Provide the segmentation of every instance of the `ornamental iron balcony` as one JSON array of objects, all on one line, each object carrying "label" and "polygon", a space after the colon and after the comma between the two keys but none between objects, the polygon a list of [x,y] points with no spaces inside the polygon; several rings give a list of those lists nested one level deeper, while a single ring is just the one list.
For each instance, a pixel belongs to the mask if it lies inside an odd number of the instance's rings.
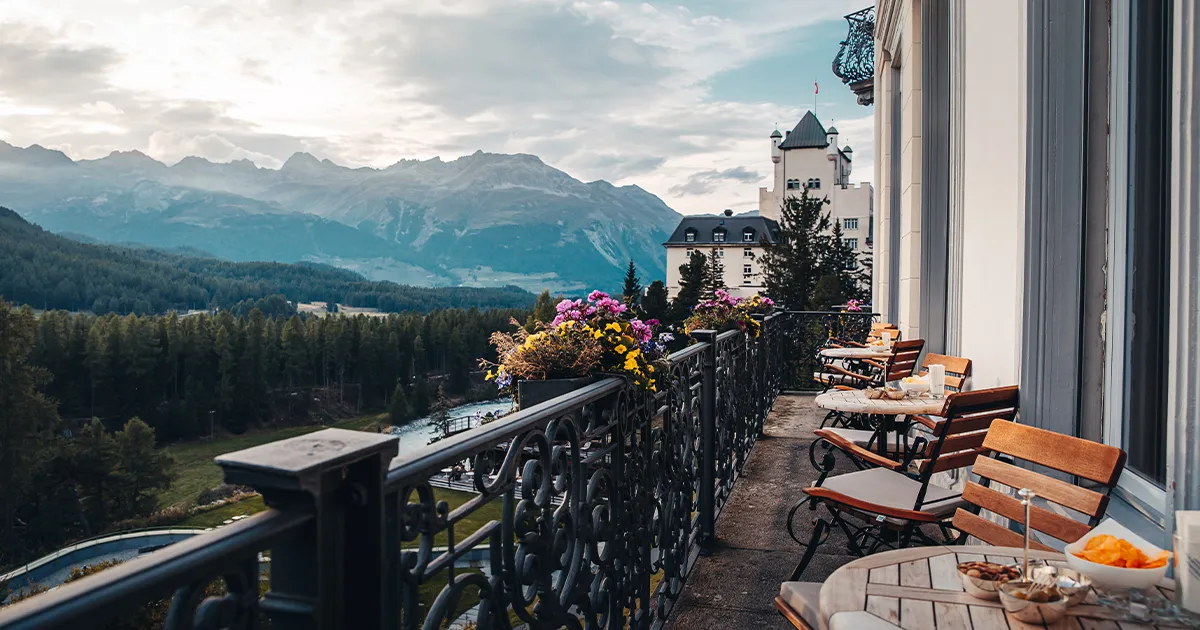
[{"label": "ornamental iron balcony", "polygon": [[841,42],[839,50],[832,64],[833,73],[844,81],[857,96],[858,104],[863,105],[872,105],[874,101],[873,91],[874,73],[874,33],[876,13],[875,6],[846,15],[845,18],[848,22],[848,34],[846,39]]}]

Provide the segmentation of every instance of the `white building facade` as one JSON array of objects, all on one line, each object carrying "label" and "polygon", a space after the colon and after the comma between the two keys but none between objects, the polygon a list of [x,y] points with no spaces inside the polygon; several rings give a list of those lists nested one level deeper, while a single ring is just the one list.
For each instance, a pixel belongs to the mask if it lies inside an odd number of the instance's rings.
[{"label": "white building facade", "polygon": [[838,132],[835,127],[825,128],[810,110],[786,136],[777,130],[770,135],[773,167],[773,188],[769,190],[765,187],[759,188],[759,215],[778,221],[781,207],[788,196],[798,197],[807,189],[810,195],[828,198],[831,221],[840,223],[846,244],[857,252],[869,252],[872,244],[873,210],[873,189],[870,183],[851,184],[850,179],[853,152],[850,146],[838,148]]},{"label": "white building facade", "polygon": [[678,294],[680,282],[680,267],[688,263],[693,252],[717,257],[724,269],[724,283],[728,292],[733,296],[747,298],[762,292],[764,288],[762,269],[763,241],[774,243],[778,227],[774,220],[748,214],[736,215],[727,209],[723,215],[686,216],[680,223],[664,245],[667,251],[667,269],[666,288],[671,299]]},{"label": "white building facade", "polygon": [[972,388],[1020,384],[1022,423],[1119,446],[1128,453],[1128,463],[1107,513],[1162,545],[1169,545],[1176,509],[1200,510],[1200,139],[1200,27],[1195,0],[1088,2],[1084,0],[878,0],[876,11],[873,94],[876,126],[876,206],[880,211],[874,242],[874,307],[909,338],[925,338],[927,351],[973,359]]}]

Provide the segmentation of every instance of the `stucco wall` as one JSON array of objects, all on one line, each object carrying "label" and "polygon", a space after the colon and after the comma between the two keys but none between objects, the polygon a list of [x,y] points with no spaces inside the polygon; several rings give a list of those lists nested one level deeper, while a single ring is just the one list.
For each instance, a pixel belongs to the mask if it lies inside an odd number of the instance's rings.
[{"label": "stucco wall", "polygon": [[[761,292],[763,288],[762,269],[761,262],[764,249],[758,246],[751,247],[753,257],[745,257],[746,247],[740,243],[731,243],[719,249],[725,253],[723,257],[725,285],[730,294],[739,297],[748,297]],[[667,277],[666,284],[670,298],[678,294],[679,287],[679,267],[688,262],[687,247],[672,246],[667,248]],[[751,264],[753,275],[750,284],[743,284],[744,264]],[[711,254],[712,245],[700,244],[696,248],[707,257]]]},{"label": "stucco wall", "polygon": [[1017,384],[1019,375],[1022,296],[1025,141],[1024,105],[1025,101],[1024,16],[1019,3],[967,2],[964,27],[964,184],[961,353],[973,360],[973,388]]}]

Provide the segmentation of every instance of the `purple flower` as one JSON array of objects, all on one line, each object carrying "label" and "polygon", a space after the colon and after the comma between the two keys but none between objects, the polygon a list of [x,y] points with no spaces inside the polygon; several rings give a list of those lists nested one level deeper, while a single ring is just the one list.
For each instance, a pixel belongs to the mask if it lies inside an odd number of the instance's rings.
[{"label": "purple flower", "polygon": [[650,326],[638,319],[634,319],[629,322],[631,335],[640,342],[647,342],[653,337],[653,332]]},{"label": "purple flower", "polygon": [[651,319],[646,322],[646,324],[652,327],[654,327],[659,326],[661,322],[657,319]]},{"label": "purple flower", "polygon": [[611,297],[606,293],[602,292],[598,290],[593,290],[587,297],[588,301],[593,303]]},{"label": "purple flower", "polygon": [[556,305],[556,310],[558,313],[562,313],[574,307],[577,304],[573,301],[568,299],[564,299]]},{"label": "purple flower", "polygon": [[660,342],[670,342],[674,340],[674,335],[669,332],[664,332],[659,334],[658,338]]}]

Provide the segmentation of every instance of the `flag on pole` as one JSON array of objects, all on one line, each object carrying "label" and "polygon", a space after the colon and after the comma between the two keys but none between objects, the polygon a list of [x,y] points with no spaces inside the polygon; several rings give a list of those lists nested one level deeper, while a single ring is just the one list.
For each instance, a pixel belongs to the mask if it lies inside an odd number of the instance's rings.
[{"label": "flag on pole", "polygon": [[814,81],[814,94],[819,94],[819,87],[817,81]]}]

